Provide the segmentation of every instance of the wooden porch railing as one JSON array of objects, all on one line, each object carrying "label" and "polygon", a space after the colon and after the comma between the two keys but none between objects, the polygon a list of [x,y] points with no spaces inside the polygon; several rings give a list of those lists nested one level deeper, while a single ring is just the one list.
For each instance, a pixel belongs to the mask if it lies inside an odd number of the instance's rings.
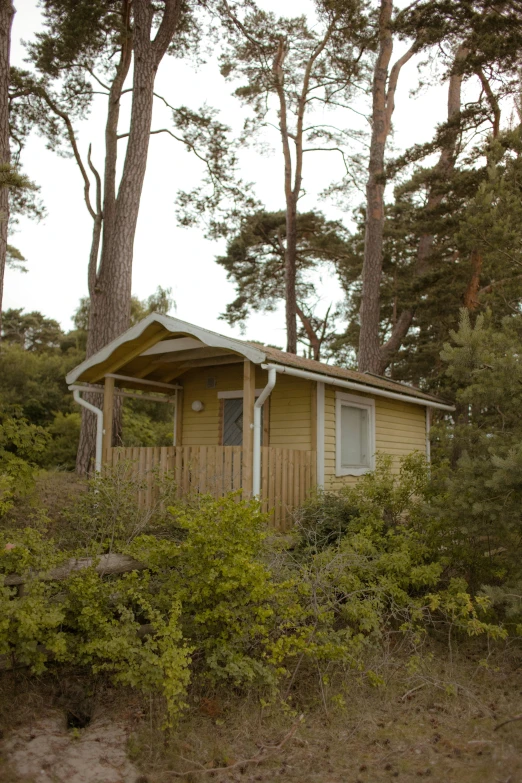
[{"label": "wooden porch railing", "polygon": [[[154,471],[171,473],[176,483],[178,498],[193,492],[207,493],[217,498],[242,487],[242,448],[238,446],[185,446],[180,447],[140,447],[110,448],[105,451],[105,463],[112,466],[124,461],[130,461],[135,477],[142,479],[145,486],[139,493],[139,504],[148,505],[154,501]],[[316,452],[272,447],[262,447],[261,497],[263,510],[271,513],[273,525],[278,529],[284,529],[290,525],[292,511],[303,503],[315,483],[316,469]]]}]

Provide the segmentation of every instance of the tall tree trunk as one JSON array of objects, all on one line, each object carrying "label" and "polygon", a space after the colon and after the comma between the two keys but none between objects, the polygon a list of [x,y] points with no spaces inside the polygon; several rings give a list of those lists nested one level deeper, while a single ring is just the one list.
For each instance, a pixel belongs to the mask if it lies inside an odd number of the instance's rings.
[{"label": "tall tree trunk", "polygon": [[464,294],[463,301],[465,308],[471,311],[475,309],[479,305],[478,296],[480,285],[480,279],[482,268],[483,259],[482,254],[479,249],[474,248],[471,253],[470,259],[471,269],[471,274],[469,282]]},{"label": "tall tree trunk", "polygon": [[[430,189],[424,210],[428,216],[440,206],[444,195],[444,186],[454,170],[459,129],[456,121],[461,110],[461,94],[463,77],[460,66],[467,56],[469,51],[464,45],[460,45],[457,50],[448,85],[447,118],[449,125],[444,146],[442,147],[438,161],[434,168],[435,179]],[[381,347],[377,372],[381,374],[385,372],[402,343],[410,328],[415,314],[414,308],[408,308],[400,313],[389,338]],[[420,237],[414,271],[415,277],[421,277],[429,272],[430,266],[430,259],[434,242],[434,234],[425,234]]]},{"label": "tall tree trunk", "polygon": [[286,216],[286,243],[285,266],[285,292],[286,312],[287,352],[297,354],[297,302],[296,298],[297,256],[297,208],[293,198],[290,201],[287,205]]},{"label": "tall tree trunk", "polygon": [[[10,56],[11,29],[15,10],[11,0],[0,0],[0,165],[4,166],[10,164],[9,102]],[[5,268],[6,264],[9,206],[9,191],[7,187],[0,187],[0,336],[2,324],[2,308]]]},{"label": "tall tree trunk", "polygon": [[395,62],[388,78],[388,71],[393,49],[393,40],[390,26],[393,9],[393,0],[381,0],[379,20],[379,49],[375,66],[372,88],[372,127],[368,173],[364,257],[362,275],[362,290],[360,312],[360,328],[358,366],[361,371],[380,372],[380,286],[381,282],[384,226],[384,165],[386,144],[391,128],[391,121],[395,106],[395,95],[401,69],[414,54],[418,45],[417,41]]},{"label": "tall tree trunk", "polygon": [[[285,290],[287,345],[286,351],[297,354],[297,315],[298,311],[296,286],[297,272],[297,206],[302,187],[304,122],[305,112],[308,104],[311,78],[315,63],[325,48],[332,35],[337,20],[335,16],[322,40],[318,43],[307,62],[298,103],[295,133],[291,134],[288,127],[288,118],[287,101],[284,84],[284,63],[287,52],[287,41],[281,37],[272,67],[276,92],[279,100],[279,121],[285,166],[284,181],[286,212]],[[292,158],[290,148],[290,138],[294,140],[295,154],[295,165],[293,173]]]},{"label": "tall tree trunk", "polygon": [[393,43],[390,25],[393,8],[393,0],[381,0],[379,23],[379,35],[380,43],[374,73],[372,89],[372,127],[368,179],[366,189],[366,217],[364,258],[362,274],[362,291],[360,311],[360,329],[358,365],[360,371],[378,372],[380,350],[380,289],[382,270],[382,258],[384,219],[384,163],[385,149],[388,132],[386,118],[386,89],[388,77],[388,70],[393,48]]},{"label": "tall tree trunk", "polygon": [[[117,127],[121,92],[131,58],[123,46],[116,86],[112,85],[106,131],[107,154],[104,208],[108,210],[108,223],[104,212],[101,256],[96,276],[90,269],[91,295],[87,356],[91,355],[127,329],[130,323],[133,247],[147,162],[152,115],[155,75],[176,30],[181,12],[181,0],[166,0],[162,20],[155,38],[151,40],[154,4],[149,0],[138,0],[133,3],[134,22],[133,43],[134,60],[133,69],[133,87],[130,129],[122,175],[116,198],[114,198],[115,186]],[[76,465],[78,474],[84,475],[88,472],[95,449],[95,432],[94,417],[86,411],[83,417]],[[118,435],[120,416],[115,410],[115,435]]]},{"label": "tall tree trunk", "polygon": [[[277,95],[279,100],[279,124],[281,136],[284,160],[284,185],[286,212],[285,282],[285,310],[287,341],[286,350],[291,353],[297,353],[297,310],[296,287],[297,265],[297,203],[300,187],[300,177],[299,181],[299,189],[296,194],[293,180],[293,168],[290,147],[290,135],[288,126],[287,105],[284,83],[284,63],[287,52],[286,41],[281,38],[272,67]],[[295,181],[299,178],[297,169],[295,175]]]}]

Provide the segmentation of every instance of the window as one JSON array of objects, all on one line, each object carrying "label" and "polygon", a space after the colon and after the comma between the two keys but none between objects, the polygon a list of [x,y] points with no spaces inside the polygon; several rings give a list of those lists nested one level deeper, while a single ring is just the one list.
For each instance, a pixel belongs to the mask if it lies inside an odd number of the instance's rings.
[{"label": "window", "polygon": [[373,399],[342,393],[336,393],[336,476],[349,475],[358,476],[372,470],[374,466],[374,453],[375,408]]}]

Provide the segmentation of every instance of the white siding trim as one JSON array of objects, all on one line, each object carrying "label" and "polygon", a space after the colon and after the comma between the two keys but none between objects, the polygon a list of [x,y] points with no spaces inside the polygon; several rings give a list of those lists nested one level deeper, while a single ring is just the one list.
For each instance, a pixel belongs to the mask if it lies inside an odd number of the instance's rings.
[{"label": "white siding trim", "polygon": [[431,460],[431,444],[430,440],[431,418],[431,412],[430,408],[426,408],[426,436],[425,447],[426,451],[425,454],[428,465],[430,464]]},{"label": "white siding trim", "polygon": [[317,419],[316,423],[317,441],[316,446],[317,458],[317,486],[324,489],[325,479],[325,384],[322,382],[317,382],[317,396],[316,413]]},{"label": "white siding trim", "polygon": [[[375,401],[370,398],[358,396],[341,392],[336,392],[335,413],[336,445],[335,451],[336,471],[336,476],[360,476],[374,469],[375,465]],[[341,408],[344,403],[359,408],[368,410],[369,416],[369,437],[370,463],[370,467],[350,468],[343,467],[341,463]]]}]

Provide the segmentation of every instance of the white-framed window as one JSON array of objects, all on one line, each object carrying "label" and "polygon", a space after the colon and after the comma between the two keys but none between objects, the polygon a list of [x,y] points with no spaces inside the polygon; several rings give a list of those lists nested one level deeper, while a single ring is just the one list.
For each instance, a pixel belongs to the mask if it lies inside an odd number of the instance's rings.
[{"label": "white-framed window", "polygon": [[336,392],[336,476],[359,476],[374,469],[375,435],[375,404],[373,398],[361,397],[345,393]]}]

